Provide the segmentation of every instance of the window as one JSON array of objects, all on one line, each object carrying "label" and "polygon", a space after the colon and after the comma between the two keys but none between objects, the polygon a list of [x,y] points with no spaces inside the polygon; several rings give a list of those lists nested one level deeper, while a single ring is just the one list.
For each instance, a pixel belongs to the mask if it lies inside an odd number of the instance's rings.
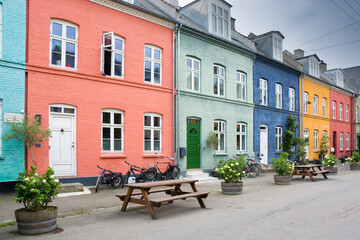
[{"label": "window", "polygon": [[134,0],[122,0],[129,3],[134,4]]},{"label": "window", "polygon": [[218,152],[225,152],[225,122],[223,121],[218,120],[214,121],[214,131],[218,139],[218,149],[215,150]]},{"label": "window", "polygon": [[186,65],[187,89],[189,90],[199,92],[200,88],[200,61],[196,59],[188,57],[186,59]]},{"label": "window", "polygon": [[[2,8],[2,3],[0,3],[0,58],[2,58],[2,11],[3,13]],[[0,156],[1,154],[1,150],[0,151]],[[0,148],[1,149],[1,145]]]},{"label": "window", "polygon": [[239,72],[237,72],[236,74],[237,80],[236,78],[237,90],[237,98],[243,101],[246,101],[246,74]]},{"label": "window", "polygon": [[267,80],[263,79],[260,79],[260,104],[263,105],[267,105]]},{"label": "window", "polygon": [[322,113],[323,117],[326,117],[326,104],[327,106],[326,102],[327,102],[326,98],[323,98],[322,105]]},{"label": "window", "polygon": [[340,114],[339,119],[342,120],[343,120],[343,105],[341,102],[339,105],[339,116]]},{"label": "window", "polygon": [[121,38],[117,36],[112,32],[108,33],[104,33],[103,35],[102,56],[103,56],[102,63],[102,70],[105,76],[112,76],[123,77],[124,75],[124,40]]},{"label": "window", "polygon": [[237,151],[246,151],[246,124],[244,123],[237,123]]},{"label": "window", "polygon": [[318,113],[318,96],[314,95],[313,111],[314,115],[316,115],[317,117]]},{"label": "window", "polygon": [[314,151],[318,151],[319,150],[318,147],[318,130],[314,130]]},{"label": "window", "polygon": [[308,113],[308,94],[309,93],[305,92],[303,94],[303,111],[304,113]]},{"label": "window", "polygon": [[229,12],[226,10],[224,10],[220,7],[218,7],[214,4],[213,3],[211,7],[212,17],[212,32],[225,37],[229,37]]},{"label": "window", "polygon": [[[2,154],[2,101],[0,98],[0,157]],[[1,8],[1,3],[0,6]]]},{"label": "window", "polygon": [[154,114],[145,114],[144,117],[144,151],[147,152],[161,152],[162,127],[162,118],[160,115]]},{"label": "window", "polygon": [[337,102],[333,101],[332,110],[332,118],[335,119],[336,119],[336,103]]},{"label": "window", "polygon": [[273,58],[279,61],[282,61],[283,57],[282,56],[282,48],[283,50],[282,43],[282,39],[281,39],[277,37],[273,36]]},{"label": "window", "polygon": [[58,66],[66,68],[70,68],[75,69],[77,66],[77,52],[78,30],[76,25],[66,22],[59,20],[51,20],[50,41],[50,45],[51,49],[50,58],[50,65],[54,66]]},{"label": "window", "polygon": [[341,131],[340,136],[340,150],[343,150],[343,134]]},{"label": "window", "polygon": [[293,88],[289,88],[289,110],[291,111],[295,111],[295,89]]},{"label": "window", "polygon": [[349,133],[346,133],[346,150],[349,150]]},{"label": "window", "polygon": [[349,122],[349,105],[346,105],[346,122]]},{"label": "window", "polygon": [[123,114],[122,112],[117,110],[105,109],[106,110],[102,110],[102,125],[101,123],[102,131],[102,151],[105,152],[122,152],[123,150]]},{"label": "window", "polygon": [[213,90],[215,95],[221,96],[225,96],[225,71],[223,67],[216,65],[215,64],[213,68],[214,80],[214,90]]},{"label": "window", "polygon": [[275,84],[275,88],[276,100],[276,108],[277,108],[281,109],[282,107],[282,85],[278,84]]},{"label": "window", "polygon": [[144,49],[144,54],[145,58],[144,63],[144,81],[147,82],[155,84],[161,84],[161,78],[162,58],[162,52],[159,48],[152,46],[146,45]]},{"label": "window", "polygon": [[322,139],[323,148],[325,148],[327,144],[327,131],[323,131],[323,141]]},{"label": "window", "polygon": [[282,136],[283,132],[282,134],[283,130],[282,127],[276,127],[276,151],[281,151],[282,149]]},{"label": "window", "polygon": [[318,62],[314,61],[315,60],[310,60],[310,74],[315,77],[319,77],[319,66]]},{"label": "window", "polygon": [[355,112],[356,110],[355,115],[355,121],[358,122],[359,120],[359,115],[360,111],[359,113],[359,107],[356,107]]}]

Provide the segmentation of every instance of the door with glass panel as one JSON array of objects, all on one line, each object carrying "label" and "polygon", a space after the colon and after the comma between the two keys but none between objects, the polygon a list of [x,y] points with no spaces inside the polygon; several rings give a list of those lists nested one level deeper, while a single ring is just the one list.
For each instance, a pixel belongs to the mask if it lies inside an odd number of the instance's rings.
[{"label": "door with glass panel", "polygon": [[200,120],[194,119],[188,119],[187,122],[187,167],[188,169],[195,168],[200,168]]}]

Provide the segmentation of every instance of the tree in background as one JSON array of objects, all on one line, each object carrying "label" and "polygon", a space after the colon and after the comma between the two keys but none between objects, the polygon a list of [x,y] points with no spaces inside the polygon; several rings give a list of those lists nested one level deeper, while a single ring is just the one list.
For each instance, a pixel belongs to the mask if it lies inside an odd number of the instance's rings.
[{"label": "tree in background", "polygon": [[298,143],[298,139],[296,136],[296,130],[298,127],[298,125],[296,123],[296,119],[293,115],[289,114],[286,124],[286,130],[283,137],[282,151],[288,153],[288,156],[290,159],[292,154],[295,150],[295,148]]}]

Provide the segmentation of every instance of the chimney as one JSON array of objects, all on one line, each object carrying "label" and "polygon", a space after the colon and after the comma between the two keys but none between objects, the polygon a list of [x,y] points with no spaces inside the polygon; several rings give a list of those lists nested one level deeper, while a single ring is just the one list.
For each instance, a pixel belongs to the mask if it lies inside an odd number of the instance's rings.
[{"label": "chimney", "polygon": [[296,49],[295,51],[294,49],[294,54],[296,59],[299,58],[305,57],[304,56],[304,51],[301,49]]},{"label": "chimney", "polygon": [[322,60],[319,65],[320,71],[323,72],[327,71],[327,64]]},{"label": "chimney", "polygon": [[176,7],[178,7],[178,0],[163,0],[166,2]]},{"label": "chimney", "polygon": [[236,19],[231,17],[231,29],[235,31],[235,23]]}]

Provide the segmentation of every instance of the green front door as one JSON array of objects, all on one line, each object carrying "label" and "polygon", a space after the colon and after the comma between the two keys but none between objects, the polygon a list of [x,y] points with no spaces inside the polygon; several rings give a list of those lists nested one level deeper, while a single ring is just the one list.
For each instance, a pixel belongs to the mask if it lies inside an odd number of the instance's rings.
[{"label": "green front door", "polygon": [[193,168],[200,168],[200,120],[190,119],[188,119],[187,122],[187,167],[188,169]]}]

